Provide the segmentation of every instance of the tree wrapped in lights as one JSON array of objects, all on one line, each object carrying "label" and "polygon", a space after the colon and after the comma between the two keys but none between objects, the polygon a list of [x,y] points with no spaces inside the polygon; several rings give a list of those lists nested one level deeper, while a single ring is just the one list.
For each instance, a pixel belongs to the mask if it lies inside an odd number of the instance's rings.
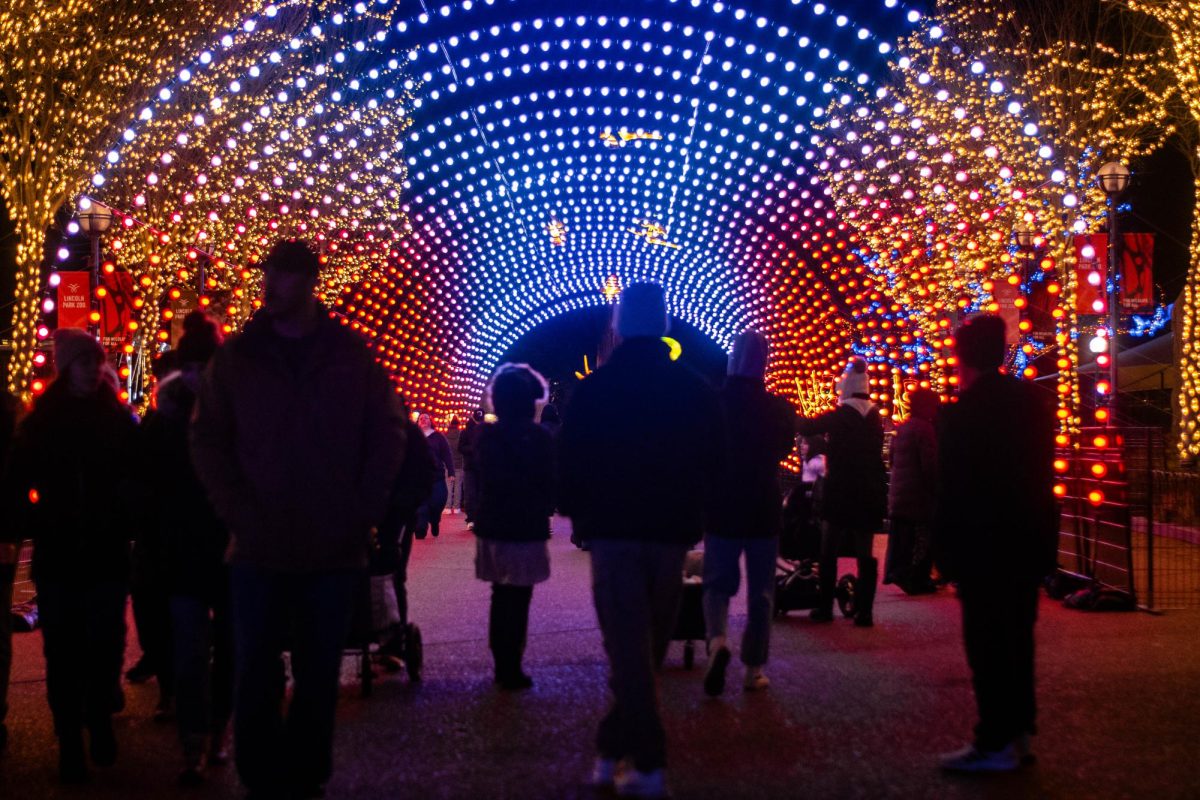
[{"label": "tree wrapped in lights", "polygon": [[85,187],[127,118],[132,116],[142,101],[144,88],[174,70],[247,12],[267,4],[250,0],[219,0],[191,5],[182,14],[178,4],[156,0],[98,0],[89,3],[40,0],[9,0],[0,10],[0,156],[0,188],[17,234],[17,281],[13,323],[13,354],[9,367],[9,390],[25,394],[31,370],[39,301],[39,279],[46,234],[63,204]]},{"label": "tree wrapped in lights", "polygon": [[1092,228],[1104,215],[1104,194],[1094,182],[1094,170],[1108,158],[1137,158],[1160,146],[1173,131],[1167,112],[1173,94],[1160,53],[1151,46],[1107,45],[1104,37],[1125,31],[1113,14],[1048,13],[1037,27],[1008,0],[970,4],[939,3],[937,22],[926,22],[900,44],[889,84],[872,94],[848,86],[831,106],[822,133],[829,189],[868,248],[876,282],[888,286],[931,340],[949,326],[948,315],[977,308],[995,309],[995,288],[1000,281],[1020,282],[1014,270],[1014,228],[1034,229],[1045,252],[1041,261],[1066,305],[1057,310],[1060,417],[1067,428],[1077,424],[1078,393],[1072,270],[1053,276],[1070,258],[1071,234]]},{"label": "tree wrapped in lights", "polygon": [[254,267],[275,240],[286,237],[305,238],[322,254],[322,299],[334,302],[387,254],[408,223],[400,207],[400,187],[406,175],[401,148],[412,100],[400,59],[382,49],[393,10],[384,2],[351,5],[327,0],[310,5],[273,6],[220,34],[190,63],[152,91],[113,144],[90,196],[118,210],[123,225],[112,242],[121,266],[133,272],[144,304],[127,351],[139,355],[168,340],[171,321],[190,303],[206,309],[231,333],[259,306],[259,273]]}]

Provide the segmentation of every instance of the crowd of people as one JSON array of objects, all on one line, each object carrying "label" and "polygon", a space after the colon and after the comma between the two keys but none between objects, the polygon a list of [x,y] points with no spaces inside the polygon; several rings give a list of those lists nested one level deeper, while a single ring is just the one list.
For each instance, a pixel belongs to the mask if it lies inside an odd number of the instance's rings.
[{"label": "crowd of people", "polygon": [[[883,579],[912,594],[934,591],[933,572],[957,585],[980,720],[971,744],[942,761],[949,770],[1014,770],[1027,756],[1035,728],[1033,635],[1039,581],[1054,567],[1056,522],[1051,473],[1053,416],[1034,389],[1002,373],[1006,334],[1001,319],[984,315],[966,322],[956,334],[961,392],[953,405],[919,390],[891,445],[891,473],[884,462],[884,420],[872,402],[865,363],[852,361],[839,383],[837,409],[807,420],[764,386],[770,352],[765,337],[751,330],[737,336],[720,391],[669,355],[664,290],[653,284],[632,284],[623,290],[613,321],[619,344],[602,366],[577,386],[560,423],[544,378],[526,364],[504,364],[488,384],[484,410],[440,433],[426,412],[415,419],[365,345],[314,300],[320,262],[308,246],[290,241],[278,244],[264,262],[264,308],[228,343],[201,312],[190,315],[152,409],[140,426],[106,379],[104,349],[83,330],[55,332],[56,378],[18,425],[15,407],[3,408],[5,524],[0,534],[0,601],[10,599],[18,539],[30,537],[45,656],[47,695],[59,746],[60,779],[74,784],[118,758],[111,717],[124,706],[121,682],[130,587],[143,657],[127,678],[158,680],[161,716],[177,720],[184,784],[201,783],[207,768],[232,757],[251,797],[320,797],[333,769],[332,746],[342,652],[368,572],[392,576],[402,630],[407,621],[406,568],[414,539],[439,536],[443,514],[462,511],[476,538],[475,576],[492,585],[488,637],[498,688],[517,692],[533,685],[523,665],[533,588],[550,577],[550,517],[562,513],[590,554],[594,606],[609,664],[612,706],[599,725],[591,783],[634,798],[666,796],[667,747],[654,684],[679,613],[685,558],[703,540],[703,606],[709,648],[703,691],[722,695],[732,657],[727,618],[746,563],[747,619],[739,650],[746,691],[764,691],[779,547],[811,552],[821,586],[813,621],[831,623],[838,556],[851,554],[857,561],[854,625],[872,627],[878,570],[873,543],[886,518],[892,527]],[[787,542],[779,468],[799,437],[801,484],[791,493],[805,523],[820,520],[805,543]],[[11,630],[0,628],[0,691],[7,688]],[[284,654],[290,653],[291,692],[288,696]]]}]

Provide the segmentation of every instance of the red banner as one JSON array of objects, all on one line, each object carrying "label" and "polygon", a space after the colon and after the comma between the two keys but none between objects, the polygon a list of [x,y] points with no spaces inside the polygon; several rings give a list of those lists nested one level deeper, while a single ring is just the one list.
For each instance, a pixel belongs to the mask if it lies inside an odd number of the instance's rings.
[{"label": "red banner", "polygon": [[60,280],[57,289],[57,328],[87,328],[89,323],[90,305],[90,273],[85,271],[58,273]]},{"label": "red banner", "polygon": [[108,290],[101,304],[101,342],[111,351],[123,344],[128,333],[128,325],[134,319],[133,298],[133,281],[131,273],[121,271],[102,276],[102,285]]},{"label": "red banner", "polygon": [[1153,264],[1154,234],[1148,233],[1127,233],[1122,235],[1122,246],[1120,254],[1121,268],[1121,310],[1126,313],[1152,313],[1154,309]]},{"label": "red banner", "polygon": [[1107,233],[1075,235],[1074,240],[1076,287],[1076,313],[1082,315],[1093,315],[1105,313],[1106,306],[1105,297],[1106,293],[1105,278],[1107,271]]}]

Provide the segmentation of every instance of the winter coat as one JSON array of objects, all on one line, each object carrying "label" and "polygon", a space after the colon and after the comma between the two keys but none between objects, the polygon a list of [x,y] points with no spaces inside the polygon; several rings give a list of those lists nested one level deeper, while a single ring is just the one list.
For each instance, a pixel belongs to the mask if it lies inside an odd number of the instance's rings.
[{"label": "winter coat", "polygon": [[713,520],[708,529],[709,533],[728,538],[764,538],[780,535],[782,528],[782,501],[778,467],[794,447],[796,415],[790,403],[767,392],[762,380],[734,376],[729,378],[719,396],[724,416],[726,453],[721,478],[717,486],[717,501]]},{"label": "winter coat", "polygon": [[1035,386],[998,373],[981,376],[962,393],[957,403],[943,408],[938,427],[938,505],[934,530],[935,557],[940,571],[948,577],[963,580],[998,577],[1037,580],[1055,569],[1057,557],[1058,511],[1053,493],[1054,417],[1049,398]]},{"label": "winter coat", "polygon": [[520,420],[487,425],[479,438],[479,506],[474,531],[480,538],[507,541],[541,541],[550,538],[549,518],[555,509],[553,439],[542,427],[531,421]]},{"label": "winter coat", "polygon": [[457,472],[462,469],[464,464],[460,446],[462,436],[463,432],[461,428],[453,426],[447,430],[445,436],[452,454],[452,461]]},{"label": "winter coat", "polygon": [[203,377],[191,433],[193,459],[215,508],[232,532],[231,562],[298,574],[366,566],[370,528],[382,519],[404,454],[405,424],[396,392],[364,343],[321,310],[315,331],[299,340],[276,335],[269,317],[262,312],[216,353]]},{"label": "winter coat", "polygon": [[477,451],[479,438],[483,431],[484,425],[472,419],[468,421],[460,437],[458,447],[462,460],[464,471],[474,472],[479,468]]},{"label": "winter coat", "polygon": [[229,540],[228,530],[215,512],[197,475],[190,456],[188,435],[190,419],[200,381],[199,370],[194,367],[170,374],[159,384],[156,409],[148,414],[139,431],[140,449],[150,507],[147,536],[157,542],[163,574],[158,577],[172,594],[214,599],[225,587],[226,576],[225,555]]},{"label": "winter coat", "polygon": [[872,407],[864,414],[853,405],[844,404],[815,418],[798,420],[798,432],[805,436],[824,434],[828,437],[826,460],[827,471],[818,513],[823,520],[840,527],[858,530],[879,530],[887,509],[887,475],[883,460],[883,426],[878,410]]},{"label": "winter coat", "polygon": [[911,417],[898,428],[892,444],[892,466],[890,477],[888,510],[890,519],[929,524],[934,516],[937,471],[937,444],[934,424],[930,421],[916,417]]},{"label": "winter coat", "polygon": [[444,480],[448,477],[452,478],[456,475],[453,455],[447,437],[438,431],[434,431],[425,437],[432,453],[438,469],[437,480]]},{"label": "winter coat", "polygon": [[720,407],[715,392],[691,368],[670,360],[667,345],[655,337],[638,337],[624,341],[613,352],[608,361],[579,384],[567,410],[560,436],[560,510],[572,519],[575,533],[583,539],[619,539],[691,545],[699,541],[712,506],[723,453],[723,433]]},{"label": "winter coat", "polygon": [[106,384],[87,397],[71,396],[64,382],[56,381],[45,391],[15,434],[4,483],[11,493],[6,504],[14,512],[13,526],[34,541],[33,572],[34,580],[125,582],[129,576],[129,547],[140,511],[134,478],[143,467],[136,459],[136,424],[129,411]]}]

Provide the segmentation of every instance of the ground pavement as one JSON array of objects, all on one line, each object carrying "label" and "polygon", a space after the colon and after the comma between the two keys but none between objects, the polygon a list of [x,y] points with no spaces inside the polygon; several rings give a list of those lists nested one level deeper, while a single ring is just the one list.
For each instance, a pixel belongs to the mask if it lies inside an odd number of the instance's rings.
[{"label": "ground pavement", "polygon": [[[670,749],[670,781],[677,798],[1200,798],[1200,612],[1086,614],[1044,599],[1039,630],[1041,733],[1036,740],[1039,763],[1016,774],[969,780],[941,775],[934,756],[968,739],[974,711],[961,647],[956,604],[950,593],[911,599],[886,586],[879,594],[874,630],[855,629],[848,621],[818,627],[798,613],[774,626],[769,692],[750,695],[740,692],[740,665],[732,666],[731,689],[721,701],[704,698],[700,684],[703,657],[692,672],[681,668],[681,647],[673,644],[661,685]],[[531,692],[509,696],[493,689],[486,637],[488,587],[473,578],[473,540],[456,517],[447,517],[441,538],[415,543],[411,572],[413,618],[424,628],[427,646],[426,681],[415,687],[399,676],[382,676],[371,699],[362,699],[348,659],[336,745],[337,772],[327,791],[330,798],[592,798],[581,782],[590,765],[595,724],[607,702],[605,663],[589,594],[588,556],[569,545],[560,520],[552,546],[553,578],[535,590],[526,666],[537,685]],[[9,719],[13,743],[0,761],[0,798],[240,798],[232,767],[212,771],[208,786],[190,791],[174,788],[178,759],[173,727],[151,720],[156,691],[153,684],[127,687],[128,708],[116,724],[123,752],[116,768],[94,771],[90,787],[66,790],[55,786],[55,752],[45,699],[39,636],[19,634]],[[740,630],[744,607],[735,604],[733,627]]]}]

